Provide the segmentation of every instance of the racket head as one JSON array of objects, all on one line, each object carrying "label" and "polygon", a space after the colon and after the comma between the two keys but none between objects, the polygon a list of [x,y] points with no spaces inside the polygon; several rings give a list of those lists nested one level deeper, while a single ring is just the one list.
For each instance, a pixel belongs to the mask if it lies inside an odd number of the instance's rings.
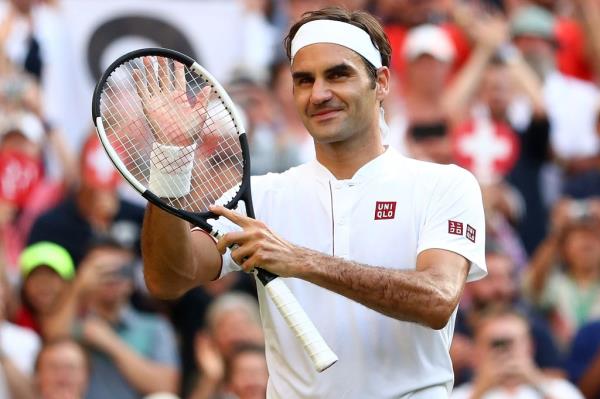
[{"label": "racket head", "polygon": [[[253,218],[250,190],[250,165],[247,138],[239,116],[231,99],[225,90],[213,76],[190,57],[170,49],[158,48],[146,48],[130,52],[118,58],[107,68],[95,88],[92,103],[92,116],[100,140],[109,157],[124,179],[149,201],[163,209],[211,232],[213,227],[205,221],[216,217],[207,207],[213,204],[218,204],[234,210],[240,200],[244,201],[247,213]],[[166,137],[159,136],[166,131],[170,133],[166,144],[187,145],[194,141],[197,147],[189,149],[187,154],[193,161],[190,189],[187,195],[173,198],[161,197],[149,189],[150,162],[153,145],[156,141],[165,142]],[[154,97],[164,95],[165,99],[157,105]],[[164,120],[170,123],[157,124],[156,120]],[[175,163],[164,167],[179,167]]]}]

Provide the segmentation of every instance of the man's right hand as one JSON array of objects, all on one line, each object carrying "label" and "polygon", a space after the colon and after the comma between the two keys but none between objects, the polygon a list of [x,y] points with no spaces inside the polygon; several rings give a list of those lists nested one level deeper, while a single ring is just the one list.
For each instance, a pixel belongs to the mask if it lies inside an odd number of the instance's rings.
[{"label": "man's right hand", "polygon": [[158,56],[157,74],[150,56],[144,57],[145,79],[141,70],[136,69],[133,74],[136,85],[136,89],[141,100],[143,110],[156,141],[162,144],[180,146],[188,146],[194,143],[203,127],[207,117],[207,107],[212,87],[206,85],[191,102],[188,96],[185,74],[184,65],[179,62],[174,61],[174,71],[171,71],[166,58]]}]

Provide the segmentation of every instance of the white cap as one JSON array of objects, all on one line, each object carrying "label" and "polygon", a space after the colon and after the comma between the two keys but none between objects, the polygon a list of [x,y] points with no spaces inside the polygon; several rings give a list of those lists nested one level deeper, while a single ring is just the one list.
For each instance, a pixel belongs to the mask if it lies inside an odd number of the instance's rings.
[{"label": "white cap", "polygon": [[426,54],[431,56],[442,62],[451,62],[455,56],[455,51],[454,46],[446,32],[438,26],[429,24],[425,24],[414,28],[409,31],[406,37],[404,47],[404,56],[409,60],[413,60],[422,55]]},{"label": "white cap", "polygon": [[34,114],[29,112],[24,112],[9,117],[2,129],[2,136],[10,131],[17,131],[30,141],[36,144],[40,144],[43,140],[44,134],[44,128],[42,123],[38,117]]}]

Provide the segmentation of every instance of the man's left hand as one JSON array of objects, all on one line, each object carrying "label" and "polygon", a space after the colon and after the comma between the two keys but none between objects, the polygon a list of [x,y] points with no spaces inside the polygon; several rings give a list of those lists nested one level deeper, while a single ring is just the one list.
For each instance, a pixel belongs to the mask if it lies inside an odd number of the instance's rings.
[{"label": "man's left hand", "polygon": [[[243,229],[242,231],[227,233],[217,243],[218,249],[223,255],[227,248],[232,248],[231,252],[231,256],[236,263],[241,266],[244,271],[250,272],[257,267],[262,268],[283,277],[292,277],[298,275],[299,261],[299,253],[302,249],[286,241],[277,235],[264,223],[221,206],[215,206],[210,208],[213,213],[226,218]],[[234,244],[238,246],[233,248]]]}]

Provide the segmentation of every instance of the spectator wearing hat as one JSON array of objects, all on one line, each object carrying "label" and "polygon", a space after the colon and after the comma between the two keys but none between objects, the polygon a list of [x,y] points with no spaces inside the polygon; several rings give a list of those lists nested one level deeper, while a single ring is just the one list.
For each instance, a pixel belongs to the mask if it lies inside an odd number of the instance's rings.
[{"label": "spectator wearing hat", "polygon": [[87,391],[90,369],[89,360],[85,349],[77,342],[68,338],[46,342],[41,349],[36,360],[34,384],[38,395],[37,399],[84,399]]},{"label": "spectator wearing hat", "polygon": [[589,191],[580,194],[580,198],[600,194],[598,188],[584,182],[596,173],[600,163],[600,137],[596,132],[596,125],[600,92],[596,86],[589,82],[565,75],[558,70],[556,63],[556,55],[558,43],[555,31],[556,27],[556,20],[550,12],[538,6],[524,6],[516,11],[510,22],[512,41],[526,62],[532,67],[543,82],[543,93],[544,103],[550,124],[550,144],[555,157],[565,175],[563,192],[570,194],[571,186],[585,186]]},{"label": "spectator wearing hat", "polygon": [[44,320],[54,309],[61,295],[67,288],[70,281],[74,278],[75,270],[71,256],[63,247],[51,242],[39,242],[28,247],[24,250],[20,258],[21,273],[23,280],[21,291],[21,306],[17,311],[14,319],[15,323],[23,327],[30,328],[42,336],[42,328]]},{"label": "spectator wearing hat", "polygon": [[448,119],[442,104],[442,95],[450,75],[452,64],[456,54],[452,43],[446,31],[436,25],[424,24],[409,30],[404,41],[402,56],[405,61],[405,76],[395,83],[397,86],[396,95],[386,109],[395,116],[389,119],[391,130],[388,140],[389,144],[416,158],[445,164],[452,162],[451,146],[447,133]]},{"label": "spectator wearing hat", "polygon": [[[38,215],[58,202],[72,178],[71,155],[63,144],[61,133],[43,124],[39,117],[30,112],[20,112],[10,115],[2,121],[2,134],[0,138],[0,208],[4,250],[10,273],[16,272],[19,255],[23,248],[33,221]],[[50,178],[47,170],[44,166],[46,154],[60,157],[63,173],[60,179]],[[44,151],[48,140],[52,152]]]},{"label": "spectator wearing hat", "polygon": [[125,245],[134,248],[138,248],[139,234],[143,218],[143,208],[123,199],[117,191],[121,181],[120,176],[106,155],[95,133],[92,132],[85,143],[80,161],[81,181],[79,187],[63,201],[53,208],[44,213],[35,221],[28,239],[29,244],[41,241],[53,241],[64,247],[71,254],[76,265],[80,264],[86,248],[96,235],[110,235]]},{"label": "spectator wearing hat", "polygon": [[90,349],[91,373],[87,399],[104,399],[108,398],[133,399],[156,392],[176,392],[179,379],[179,368],[176,343],[173,329],[162,317],[137,311],[130,305],[129,300],[133,287],[133,264],[135,256],[132,250],[109,238],[96,239],[88,249],[78,270],[74,281],[45,325],[45,335],[49,340],[70,337],[84,344]]}]

